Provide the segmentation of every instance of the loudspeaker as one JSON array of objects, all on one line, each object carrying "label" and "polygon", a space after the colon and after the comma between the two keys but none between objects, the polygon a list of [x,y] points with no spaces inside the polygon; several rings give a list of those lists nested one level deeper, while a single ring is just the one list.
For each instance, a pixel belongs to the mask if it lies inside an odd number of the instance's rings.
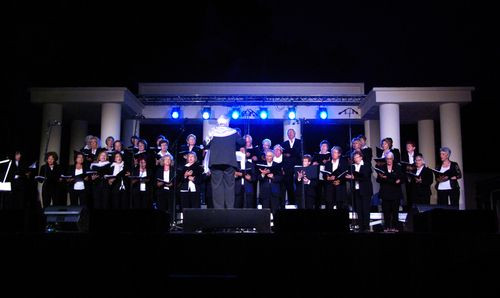
[{"label": "loudspeaker", "polygon": [[12,210],[0,210],[0,233],[44,233],[46,224],[45,217],[42,210],[30,210],[14,209]]},{"label": "loudspeaker", "polygon": [[94,233],[165,233],[169,232],[169,218],[168,213],[160,210],[138,209],[130,209],[128,210],[91,210],[90,219],[89,232]]},{"label": "loudspeaker", "polygon": [[77,206],[50,206],[44,209],[44,213],[46,217],[47,224],[48,224],[55,228],[56,231],[74,231],[87,232],[89,224],[88,212],[85,207]]},{"label": "loudspeaker", "polygon": [[183,209],[183,222],[184,232],[195,232],[199,230],[231,229],[240,228],[255,228],[257,232],[264,233],[270,233],[270,209]]},{"label": "loudspeaker", "polygon": [[279,210],[274,221],[275,223],[275,228],[276,232],[293,233],[309,233],[313,232],[328,233],[345,233],[349,232],[349,215],[347,210],[318,210],[296,209],[291,209],[287,210]]},{"label": "loudspeaker", "polygon": [[477,232],[486,233],[494,233],[498,232],[498,226],[496,213],[490,210],[457,210],[449,209],[436,208],[414,215],[414,231],[417,232],[444,233],[473,233]]}]

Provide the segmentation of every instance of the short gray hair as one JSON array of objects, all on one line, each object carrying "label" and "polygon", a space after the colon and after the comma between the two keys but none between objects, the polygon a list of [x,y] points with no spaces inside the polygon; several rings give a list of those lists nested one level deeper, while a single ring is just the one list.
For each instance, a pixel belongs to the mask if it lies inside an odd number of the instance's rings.
[{"label": "short gray hair", "polygon": [[384,156],[386,158],[390,158],[394,159],[394,154],[390,151],[389,151],[385,153]]},{"label": "short gray hair", "polygon": [[339,152],[339,154],[342,154],[342,148],[339,146],[334,146],[331,148],[331,152],[332,154],[334,150],[335,152],[335,150]]},{"label": "short gray hair", "polygon": [[171,154],[167,154],[162,157],[161,156],[159,163],[160,161],[160,166],[162,166],[163,168],[166,159],[169,158],[171,161],[171,165],[174,165],[174,160],[172,155]]},{"label": "short gray hair", "polygon": [[440,152],[444,152],[447,153],[448,157],[452,156],[451,155],[451,149],[447,147],[441,147],[440,150]]},{"label": "short gray hair", "polygon": [[271,140],[266,138],[266,140],[265,138],[262,142],[262,145],[264,145],[264,143],[269,143],[270,148],[272,145],[272,144]]}]

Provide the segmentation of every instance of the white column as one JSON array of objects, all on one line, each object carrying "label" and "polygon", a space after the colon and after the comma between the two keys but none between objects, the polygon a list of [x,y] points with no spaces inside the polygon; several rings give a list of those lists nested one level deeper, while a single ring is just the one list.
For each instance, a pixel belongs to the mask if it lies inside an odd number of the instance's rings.
[{"label": "white column", "polygon": [[204,141],[208,135],[210,129],[217,126],[217,120],[203,120],[203,138],[200,143]]},{"label": "white column", "polygon": [[139,136],[140,134],[140,120],[136,119],[126,119],[124,122],[121,140],[124,147],[127,147],[131,145],[130,140],[130,138],[134,135]]},{"label": "white column", "polygon": [[104,142],[107,137],[111,136],[116,139],[119,139],[120,135],[121,123],[121,103],[103,103],[101,109],[101,142]]},{"label": "white column", "polygon": [[[436,164],[435,143],[434,124],[434,120],[430,119],[418,120],[418,150],[423,156],[427,166],[431,168],[435,168]],[[434,182],[431,187],[431,193],[432,191],[431,200],[431,204],[437,204],[437,193],[434,187]]]},{"label": "white column", "polygon": [[70,146],[69,147],[69,164],[73,163],[74,157],[74,151],[76,150],[77,151],[81,149],[85,144],[85,138],[88,132],[88,122],[85,120],[73,120],[71,124]]},{"label": "white column", "polygon": [[[63,108],[61,104],[57,104],[47,103],[48,104],[43,104],[41,137],[40,152],[40,156],[39,161],[41,166],[44,162],[44,156],[46,148],[48,136],[49,136],[49,122],[51,127],[50,142],[48,143],[47,152],[55,152],[60,156],[61,142],[61,138],[62,126],[59,124],[62,122],[63,112]],[[58,125],[54,124],[59,121]]]},{"label": "white column", "polygon": [[284,134],[283,141],[288,140],[288,138],[287,133],[289,129],[294,129],[296,134],[296,138],[299,139],[301,139],[301,131],[300,122],[298,122],[302,120],[283,120],[283,130]]},{"label": "white column", "polygon": [[381,104],[379,108],[380,120],[380,138],[382,139],[390,136],[393,140],[393,147],[400,149],[400,125],[399,104]]},{"label": "white column", "polygon": [[[460,112],[460,107],[458,103],[447,103],[440,105],[440,115],[441,137],[441,146],[450,148],[452,152],[450,159],[458,163],[463,172],[462,142]],[[460,209],[465,209],[465,201],[464,178],[459,180],[460,190]]]},{"label": "white column", "polygon": [[[372,156],[375,157],[376,155],[376,150],[375,148],[379,146],[380,140],[380,122],[377,120],[364,120],[364,133],[367,140],[367,144],[372,150]],[[372,178],[373,191],[375,193],[379,192],[380,185],[376,181],[377,174],[373,173]],[[374,166],[374,163],[372,159],[372,166]],[[350,148],[346,148],[346,150],[348,149]]]}]

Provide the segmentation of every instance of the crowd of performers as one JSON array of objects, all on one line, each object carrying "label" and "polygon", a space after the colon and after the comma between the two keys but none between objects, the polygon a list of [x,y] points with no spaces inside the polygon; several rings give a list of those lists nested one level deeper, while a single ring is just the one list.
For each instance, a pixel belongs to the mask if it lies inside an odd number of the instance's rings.
[{"label": "crowd of performers", "polygon": [[[265,138],[260,145],[254,145],[251,135],[243,135],[245,145],[235,149],[238,166],[235,172],[235,199],[234,208],[269,208],[273,214],[289,205],[310,209],[347,209],[351,207],[357,212],[359,231],[369,231],[370,212],[374,207],[372,177],[381,185],[378,196],[384,217],[385,231],[398,231],[398,213],[401,207],[410,212],[415,204],[430,204],[431,186],[435,182],[438,198],[438,204],[458,206],[460,191],[458,181],[462,175],[457,163],[450,160],[451,150],[445,147],[440,149],[440,164],[434,169],[426,167],[424,157],[416,151],[415,141],[408,141],[403,152],[393,147],[392,138],[383,138],[375,151],[366,145],[366,138],[362,134],[351,141],[351,148],[346,150],[325,140],[319,144],[319,152],[312,154],[302,154],[301,140],[296,138],[294,129],[289,129],[287,140],[273,146],[271,140]],[[74,153],[74,157],[68,166],[59,164],[57,152],[48,152],[45,157],[45,163],[38,167],[26,163],[21,152],[15,152],[7,180],[11,182],[12,191],[2,194],[1,207],[5,209],[32,208],[42,208],[52,205],[78,205],[93,209],[146,209],[151,208],[169,211],[169,215],[184,208],[199,208],[203,205],[213,209],[210,170],[204,160],[207,149],[197,141],[196,135],[191,134],[186,137],[186,143],[176,150],[176,155],[169,148],[169,140],[160,134],[152,146],[145,140],[133,135],[128,145],[109,136],[101,147],[99,138],[88,135],[82,148]],[[34,192],[41,188],[41,196]]]}]

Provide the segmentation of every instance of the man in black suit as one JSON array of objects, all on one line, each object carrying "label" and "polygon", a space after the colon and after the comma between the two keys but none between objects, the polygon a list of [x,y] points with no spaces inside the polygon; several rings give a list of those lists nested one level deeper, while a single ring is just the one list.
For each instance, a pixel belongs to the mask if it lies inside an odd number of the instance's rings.
[{"label": "man in black suit", "polygon": [[229,127],[229,120],[226,116],[222,115],[217,120],[218,125],[210,130],[207,142],[210,150],[208,154],[209,166],[211,174],[212,198],[214,208],[234,208],[235,192],[235,170],[238,166],[236,158],[236,150],[237,146],[244,146],[245,142],[238,134],[235,130]]},{"label": "man in black suit", "polygon": [[284,141],[281,145],[284,151],[283,166],[284,174],[283,181],[288,197],[288,204],[296,204],[295,192],[294,181],[294,165],[301,165],[301,158],[302,154],[301,149],[301,140],[295,138],[296,134],[295,129],[289,129],[287,132],[288,140]]}]

